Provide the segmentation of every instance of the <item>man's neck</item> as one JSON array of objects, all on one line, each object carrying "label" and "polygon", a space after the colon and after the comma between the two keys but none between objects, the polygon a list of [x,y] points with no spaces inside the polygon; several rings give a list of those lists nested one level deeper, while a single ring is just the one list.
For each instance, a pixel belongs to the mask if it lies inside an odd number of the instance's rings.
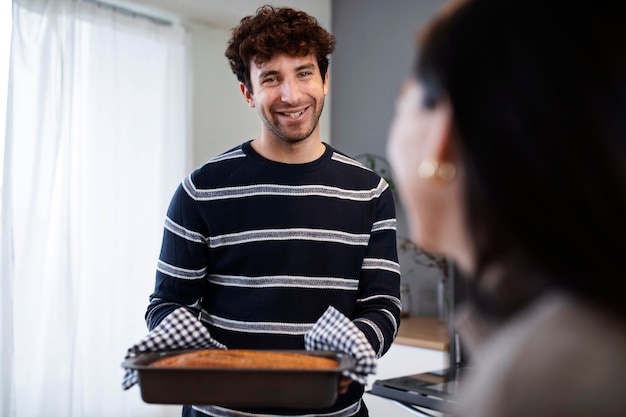
[{"label": "man's neck", "polygon": [[292,164],[299,164],[311,162],[316,160],[322,156],[326,148],[319,138],[312,136],[304,140],[296,142],[289,142],[278,139],[261,136],[261,137],[254,139],[251,143],[252,148],[259,154],[265,158],[277,162]]}]

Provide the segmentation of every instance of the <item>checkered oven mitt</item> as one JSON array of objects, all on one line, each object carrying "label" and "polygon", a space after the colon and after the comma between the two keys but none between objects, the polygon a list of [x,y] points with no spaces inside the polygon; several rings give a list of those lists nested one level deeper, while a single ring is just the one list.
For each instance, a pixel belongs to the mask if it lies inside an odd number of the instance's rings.
[{"label": "checkered oven mitt", "polygon": [[364,334],[344,315],[332,306],[329,306],[325,312],[305,335],[305,348],[308,350],[326,350],[343,352],[352,356],[357,360],[354,369],[344,371],[343,374],[364,385],[367,383],[367,375],[376,373],[377,361],[376,354]]},{"label": "checkered oven mitt", "polygon": [[[197,317],[192,314],[186,307],[180,307],[165,317],[157,327],[156,327],[137,343],[128,349],[125,359],[133,357],[140,353],[155,351],[159,351],[183,349],[206,348],[226,349],[226,346],[211,337],[208,331]],[[138,378],[136,370],[126,368],[121,387],[126,390],[138,382]]]}]

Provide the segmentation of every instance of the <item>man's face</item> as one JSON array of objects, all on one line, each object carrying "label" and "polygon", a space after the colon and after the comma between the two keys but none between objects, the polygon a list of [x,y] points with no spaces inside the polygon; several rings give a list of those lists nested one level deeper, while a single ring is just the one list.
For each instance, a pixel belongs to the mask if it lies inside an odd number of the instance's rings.
[{"label": "man's face", "polygon": [[328,92],[328,75],[322,80],[317,61],[314,55],[296,57],[282,54],[276,56],[270,60],[259,65],[251,62],[250,76],[253,93],[249,91],[242,85],[242,91],[250,106],[256,108],[263,122],[263,135],[268,135],[280,140],[288,142],[296,142],[304,140],[315,134],[319,135],[318,123],[323,109],[325,97]]}]

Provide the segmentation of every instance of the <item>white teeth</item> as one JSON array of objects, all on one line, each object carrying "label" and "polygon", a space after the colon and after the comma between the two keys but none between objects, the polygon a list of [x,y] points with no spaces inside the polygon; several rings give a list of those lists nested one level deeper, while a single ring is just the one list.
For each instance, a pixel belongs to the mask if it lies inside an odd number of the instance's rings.
[{"label": "white teeth", "polygon": [[296,118],[300,116],[304,111],[305,110],[295,113],[283,113],[292,118]]}]

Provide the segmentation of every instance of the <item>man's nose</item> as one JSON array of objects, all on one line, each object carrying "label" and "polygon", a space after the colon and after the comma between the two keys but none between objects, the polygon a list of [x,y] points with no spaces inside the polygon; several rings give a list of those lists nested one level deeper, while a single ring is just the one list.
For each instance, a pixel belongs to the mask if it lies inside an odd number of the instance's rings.
[{"label": "man's nose", "polygon": [[285,79],[281,86],[281,100],[284,102],[294,104],[298,102],[301,96],[301,93],[297,81],[293,79]]}]

